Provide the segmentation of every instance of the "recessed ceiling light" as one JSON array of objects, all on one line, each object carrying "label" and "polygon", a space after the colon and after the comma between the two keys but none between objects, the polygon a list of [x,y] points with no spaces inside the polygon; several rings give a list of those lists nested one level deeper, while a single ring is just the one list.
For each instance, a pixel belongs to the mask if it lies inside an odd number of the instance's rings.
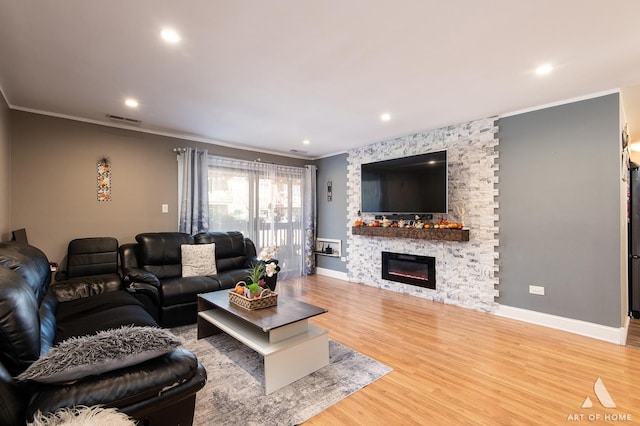
[{"label": "recessed ceiling light", "polygon": [[310,140],[309,139],[305,139],[304,141],[303,139],[303,144],[308,145],[310,144]]},{"label": "recessed ceiling light", "polygon": [[175,43],[180,42],[181,38],[177,32],[171,29],[163,29],[161,33],[161,37],[167,42],[171,43]]},{"label": "recessed ceiling light", "polygon": [[536,70],[536,74],[539,75],[545,75],[550,73],[553,69],[552,65],[548,64],[542,64],[544,65],[540,65]]},{"label": "recessed ceiling light", "polygon": [[391,119],[391,115],[388,113],[383,113],[380,118],[383,121],[389,121]]},{"label": "recessed ceiling light", "polygon": [[131,108],[135,108],[139,105],[138,101],[132,98],[129,98],[125,100],[125,105]]}]

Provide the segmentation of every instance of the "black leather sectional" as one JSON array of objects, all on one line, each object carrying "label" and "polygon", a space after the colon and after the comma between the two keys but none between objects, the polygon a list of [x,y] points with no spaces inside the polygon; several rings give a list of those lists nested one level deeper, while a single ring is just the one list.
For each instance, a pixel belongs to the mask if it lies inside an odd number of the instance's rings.
[{"label": "black leather sectional", "polygon": [[144,424],[153,425],[192,424],[196,393],[206,383],[206,372],[193,353],[181,347],[169,350],[165,353],[129,366],[115,369],[98,375],[91,375],[67,382],[50,383],[19,379],[15,378],[41,359],[59,342],[69,338],[83,336],[121,326],[138,326],[151,331],[158,329],[157,323],[138,300],[121,287],[117,278],[113,280],[106,274],[68,278],[50,285],[51,275],[49,261],[43,252],[33,246],[12,242],[0,243],[0,425],[22,425],[31,420],[37,411],[48,413],[63,407],[103,405],[116,408]]},{"label": "black leather sectional", "polygon": [[[36,412],[51,413],[62,407],[103,405],[116,408],[145,425],[190,425],[193,420],[196,392],[206,384],[206,372],[193,353],[180,346],[136,364],[62,383],[44,383],[16,378],[51,354],[51,350],[70,339],[95,335],[124,326],[146,327],[145,331],[197,322],[197,294],[206,292],[233,288],[238,281],[247,279],[251,266],[258,262],[254,243],[239,232],[215,232],[192,235],[176,232],[157,232],[136,235],[136,243],[119,246],[117,240],[109,237],[81,238],[70,242],[64,267],[56,275],[56,281],[52,283],[50,265],[46,255],[36,247],[16,242],[0,242],[0,425],[22,425],[31,420]],[[181,245],[213,244],[215,248],[216,275],[182,277]],[[267,284],[275,290],[277,275],[267,279]]]}]

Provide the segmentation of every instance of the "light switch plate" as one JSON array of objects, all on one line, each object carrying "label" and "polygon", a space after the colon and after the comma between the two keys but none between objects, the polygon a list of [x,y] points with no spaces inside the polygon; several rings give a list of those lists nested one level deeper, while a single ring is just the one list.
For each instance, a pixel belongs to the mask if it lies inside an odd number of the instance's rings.
[{"label": "light switch plate", "polygon": [[545,288],[542,286],[529,285],[529,293],[531,294],[540,295],[544,295],[545,293]]}]

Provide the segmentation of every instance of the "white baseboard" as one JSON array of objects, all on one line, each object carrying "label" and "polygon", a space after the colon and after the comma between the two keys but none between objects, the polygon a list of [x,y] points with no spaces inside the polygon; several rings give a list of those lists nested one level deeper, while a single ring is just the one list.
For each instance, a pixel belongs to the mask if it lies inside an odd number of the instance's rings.
[{"label": "white baseboard", "polygon": [[316,267],[316,274],[343,280],[348,282],[348,276],[346,272],[342,272],[329,269],[325,268]]},{"label": "white baseboard", "polygon": [[618,328],[554,315],[503,305],[498,305],[498,308],[492,312],[496,315],[552,328],[621,345],[626,345],[626,331],[628,322],[622,327]]}]

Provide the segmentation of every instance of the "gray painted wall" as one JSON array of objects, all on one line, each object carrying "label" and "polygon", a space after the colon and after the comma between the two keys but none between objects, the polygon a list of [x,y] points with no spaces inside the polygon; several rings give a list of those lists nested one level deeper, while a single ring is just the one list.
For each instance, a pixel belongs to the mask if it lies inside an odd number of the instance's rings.
[{"label": "gray painted wall", "polygon": [[[345,216],[347,212],[347,178],[346,174],[347,168],[347,153],[321,159],[316,161],[317,171],[317,199],[318,221],[318,238],[338,239],[342,241],[343,256],[346,256],[347,230],[345,226]],[[339,258],[317,255],[316,259],[318,267],[324,268],[346,273],[346,262],[342,262]],[[332,181],[333,195],[331,203],[327,201],[327,183],[330,178]]]},{"label": "gray painted wall", "polygon": [[[135,241],[135,235],[142,232],[177,231],[178,224],[177,201],[178,195],[176,154],[172,150],[176,147],[207,148],[210,154],[250,160],[260,158],[265,162],[296,166],[307,164],[308,160],[279,156],[205,143],[103,126],[15,110],[10,110],[11,190],[11,229],[26,228],[30,242],[45,252],[51,261],[62,262],[69,241],[74,238],[96,236],[114,236],[122,244]],[[105,155],[112,160],[112,202],[98,202],[96,198],[96,162]],[[161,204],[169,204],[169,213],[162,213]]]},{"label": "gray painted wall", "polygon": [[[619,94],[614,94],[500,119],[499,176],[500,304],[616,327],[621,327],[621,246],[624,242],[621,236],[620,167],[620,137]],[[545,286],[545,296],[529,295],[529,285]]]}]

